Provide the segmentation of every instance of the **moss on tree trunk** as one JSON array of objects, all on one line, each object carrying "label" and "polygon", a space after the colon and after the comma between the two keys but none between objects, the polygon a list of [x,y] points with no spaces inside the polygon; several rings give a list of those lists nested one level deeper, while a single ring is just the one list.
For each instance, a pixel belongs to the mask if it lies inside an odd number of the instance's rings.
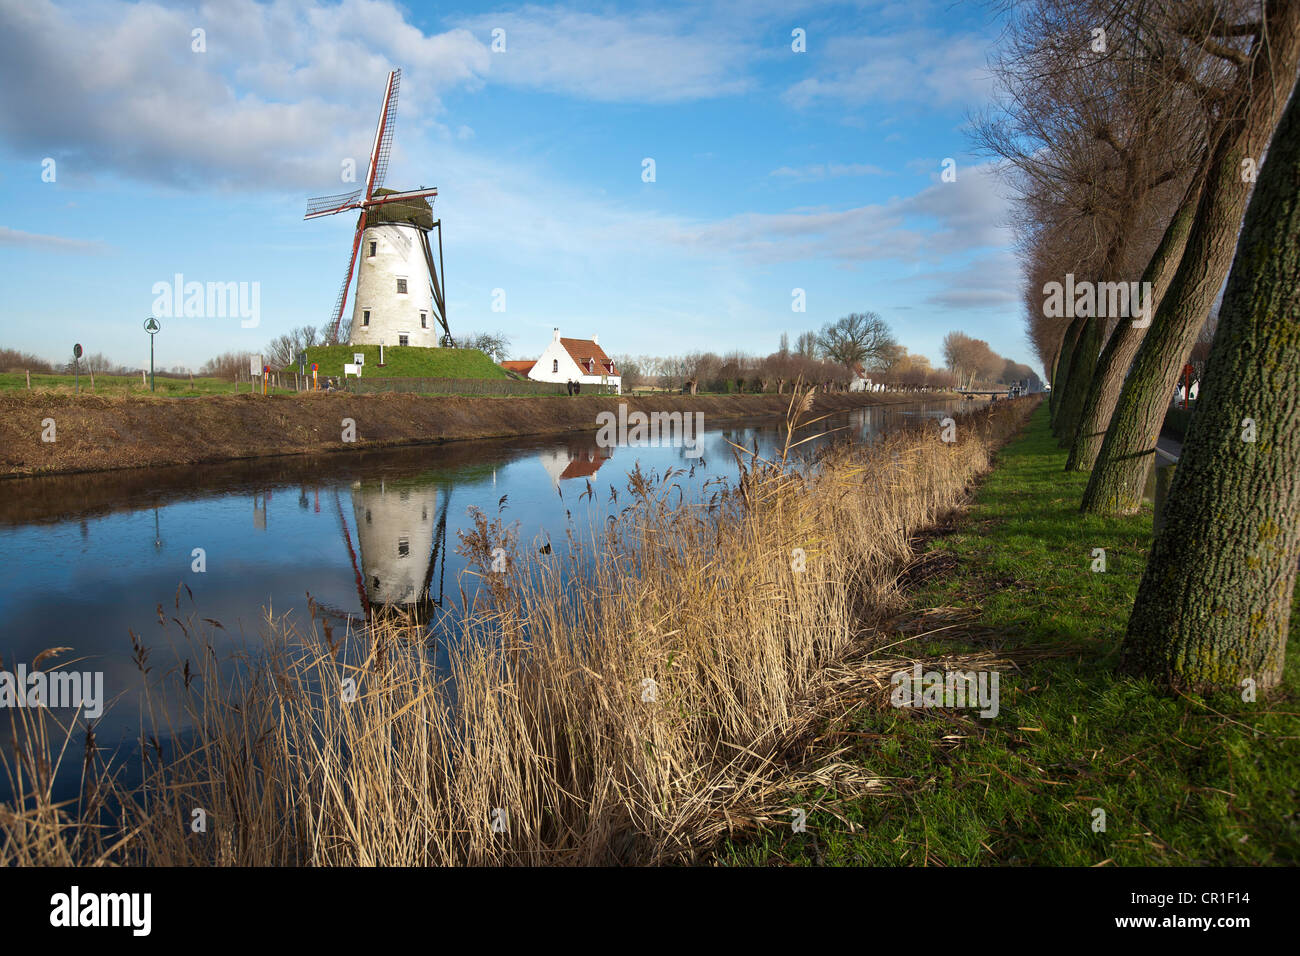
[{"label": "moss on tree trunk", "polygon": [[1263,689],[1280,681],[1300,544],[1300,244],[1300,96],[1293,96],[1274,138],[1246,216],[1198,402],[1170,492],[1163,528],[1156,536],[1123,643],[1123,666],[1175,687],[1197,690],[1238,689],[1248,677]]}]

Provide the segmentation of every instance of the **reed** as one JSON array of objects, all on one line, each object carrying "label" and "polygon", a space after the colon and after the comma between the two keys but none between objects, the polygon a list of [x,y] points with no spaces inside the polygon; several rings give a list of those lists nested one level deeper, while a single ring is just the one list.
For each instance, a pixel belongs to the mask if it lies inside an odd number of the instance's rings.
[{"label": "reed", "polygon": [[[801,396],[791,402],[787,451],[771,461],[737,449],[736,479],[710,484],[702,501],[684,500],[675,472],[629,475],[619,514],[603,529],[571,535],[548,555],[522,554],[502,517],[479,514],[461,542],[484,585],[464,591],[444,666],[438,669],[420,624],[378,620],[357,633],[339,634],[314,610],[304,630],[269,616],[258,646],[221,661],[207,639],[213,626],[192,614],[182,622],[175,667],[162,677],[142,673],[153,730],[146,738],[137,786],[125,787],[110,755],[85,753],[82,794],[75,803],[52,803],[48,767],[72,749],[72,728],[49,729],[47,713],[25,712],[0,760],[17,796],[0,809],[0,864],[361,865],[658,864],[692,862],[734,827],[788,813],[778,799],[792,788],[817,786],[790,757],[793,745],[860,699],[864,675],[884,678],[899,662],[875,637],[874,624],[899,606],[898,579],[918,533],[960,502],[999,444],[1019,429],[1035,401],[1008,402],[958,418],[956,443],[943,443],[934,422],[863,444],[836,443],[804,458],[793,454],[803,409]],[[505,573],[490,571],[497,547],[509,554]],[[206,832],[192,832],[197,809],[206,817]]]}]

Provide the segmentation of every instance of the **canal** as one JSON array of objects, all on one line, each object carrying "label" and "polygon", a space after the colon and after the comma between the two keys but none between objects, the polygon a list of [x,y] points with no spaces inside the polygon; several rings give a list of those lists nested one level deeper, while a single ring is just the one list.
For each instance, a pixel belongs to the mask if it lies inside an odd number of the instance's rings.
[{"label": "canal", "polygon": [[[707,426],[696,458],[685,448],[641,444],[600,447],[593,432],[221,464],[5,481],[0,506],[0,611],[7,626],[0,644],[0,671],[31,663],[47,648],[69,648],[42,665],[47,669],[101,672],[108,707],[94,725],[98,747],[115,749],[129,762],[141,736],[139,645],[149,648],[150,679],[177,665],[177,618],[193,613],[222,625],[213,629],[218,652],[256,646],[268,613],[304,625],[309,594],[338,630],[363,626],[368,613],[419,608],[433,618],[453,612],[477,581],[457,549],[459,532],[471,529],[472,507],[516,525],[521,552],[561,545],[568,530],[604,521],[627,503],[615,500],[633,467],[662,476],[671,467],[685,500],[699,499],[706,482],[736,475],[733,443],[768,454],[784,440],[784,423],[767,420]],[[911,422],[974,407],[969,400],[870,407],[839,413],[812,427],[830,438],[864,440]],[[11,747],[9,716],[0,713],[0,746]],[[81,761],[75,756],[59,776],[65,786]],[[71,749],[79,751],[83,731],[78,729]],[[73,713],[52,711],[65,725]],[[10,789],[0,781],[0,798]]]}]

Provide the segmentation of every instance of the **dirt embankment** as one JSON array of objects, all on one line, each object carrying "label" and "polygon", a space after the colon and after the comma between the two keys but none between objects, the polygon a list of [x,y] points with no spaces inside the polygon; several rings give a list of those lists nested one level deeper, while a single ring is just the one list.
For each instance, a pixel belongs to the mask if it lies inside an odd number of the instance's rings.
[{"label": "dirt embankment", "polygon": [[[790,395],[513,398],[477,397],[429,397],[407,394],[357,395],[330,392],[268,397],[249,395],[175,399],[11,393],[0,396],[0,476],[9,477],[236,460],[288,454],[306,454],[469,439],[596,430],[596,415],[626,402],[630,410],[704,412],[706,424],[721,419],[785,415]],[[818,394],[814,408],[821,413],[873,405],[915,402],[922,395],[872,394]],[[355,442],[344,442],[344,418],[355,422]]]}]

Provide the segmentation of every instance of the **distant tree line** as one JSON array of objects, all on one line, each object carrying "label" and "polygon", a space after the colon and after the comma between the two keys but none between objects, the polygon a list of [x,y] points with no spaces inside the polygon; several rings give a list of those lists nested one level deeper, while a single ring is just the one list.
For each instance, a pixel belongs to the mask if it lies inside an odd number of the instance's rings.
[{"label": "distant tree line", "polygon": [[679,356],[615,356],[625,389],[650,387],[683,392],[782,392],[799,380],[830,390],[846,390],[859,375],[893,390],[937,391],[977,382],[992,385],[1026,382],[1035,390],[1042,384],[1031,367],[997,355],[983,342],[956,331],[945,339],[945,368],[936,370],[926,356],[912,353],[898,343],[888,325],[875,312],[851,313],[817,330],[800,333],[791,348],[789,333],[782,333],[777,351],[762,357],[735,351],[727,353],[695,352]]}]

